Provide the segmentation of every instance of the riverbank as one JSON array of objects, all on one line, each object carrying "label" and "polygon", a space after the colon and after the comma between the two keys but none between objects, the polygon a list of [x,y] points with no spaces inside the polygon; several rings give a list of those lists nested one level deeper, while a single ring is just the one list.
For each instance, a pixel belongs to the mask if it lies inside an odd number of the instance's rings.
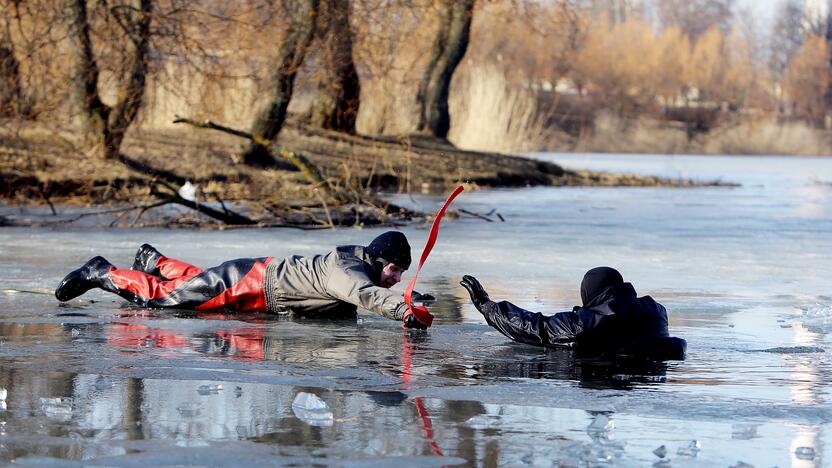
[{"label": "riverbank", "polygon": [[[208,227],[226,225],[331,227],[338,225],[372,225],[404,223],[421,215],[383,201],[378,192],[413,193],[441,193],[460,183],[471,189],[487,187],[558,186],[673,186],[730,185],[721,182],[705,183],[686,180],[591,171],[566,170],[554,163],[509,155],[461,150],[446,143],[422,137],[378,138],[346,135],[307,127],[297,122],[289,122],[277,141],[281,148],[303,155],[316,165],[327,182],[327,190],[316,189],[298,169],[282,159],[268,169],[247,166],[239,158],[246,141],[223,133],[185,126],[164,130],[130,132],[125,142],[121,161],[92,160],[82,153],[75,130],[15,122],[0,129],[0,199],[7,205],[48,208],[55,217],[62,213],[57,207],[85,208],[87,213],[103,212],[111,225]],[[26,223],[25,219],[6,219],[6,224]]]}]

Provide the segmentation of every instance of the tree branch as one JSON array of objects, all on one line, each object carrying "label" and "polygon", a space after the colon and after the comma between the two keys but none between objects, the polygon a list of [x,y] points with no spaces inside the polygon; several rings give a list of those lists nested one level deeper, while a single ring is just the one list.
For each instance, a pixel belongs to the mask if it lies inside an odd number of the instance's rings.
[{"label": "tree branch", "polygon": [[345,194],[339,191],[334,190],[322,175],[318,167],[313,162],[303,155],[290,151],[281,148],[277,145],[250,133],[218,124],[209,120],[199,121],[188,118],[178,117],[172,122],[177,123],[185,123],[200,128],[204,128],[221,131],[227,133],[249,140],[261,146],[274,158],[275,154],[286,160],[296,167],[313,186],[321,189],[330,197],[343,202],[349,201],[349,197]]}]

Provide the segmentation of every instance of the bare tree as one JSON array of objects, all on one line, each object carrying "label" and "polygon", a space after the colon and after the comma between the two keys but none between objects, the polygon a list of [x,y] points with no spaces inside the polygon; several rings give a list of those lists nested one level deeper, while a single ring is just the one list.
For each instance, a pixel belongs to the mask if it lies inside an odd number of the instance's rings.
[{"label": "bare tree", "polygon": [[692,39],[697,38],[713,27],[719,27],[724,34],[730,30],[735,0],[656,0],[659,19],[664,27],[677,26]]},{"label": "bare tree", "polygon": [[[288,105],[293,93],[294,82],[299,69],[303,62],[309,45],[314,35],[319,6],[318,0],[286,0],[285,7],[289,16],[289,23],[279,49],[278,55],[275,59],[276,65],[270,80],[270,89],[262,100],[262,109],[256,118],[251,133],[262,140],[273,141],[282,127],[286,118]],[[276,163],[263,146],[253,142],[244,155],[244,162],[249,165],[267,167]]]},{"label": "bare tree", "polygon": [[9,27],[9,5],[4,4],[3,25],[2,37],[0,37],[0,117],[8,117],[17,115],[21,96],[21,92],[19,64],[14,54],[13,45],[11,41]]},{"label": "bare tree", "polygon": [[801,46],[807,36],[804,8],[802,0],[784,0],[777,8],[772,29],[770,49],[769,66],[776,76],[781,75],[785,70],[792,56]]},{"label": "bare tree", "polygon": [[448,109],[448,99],[450,84],[454,71],[464,55],[468,46],[474,4],[474,0],[437,0],[439,8],[439,28],[432,47],[427,68],[419,88],[418,99],[420,110],[417,132],[426,133],[438,138],[446,139],[450,128],[450,117]]},{"label": "bare tree", "polygon": [[11,44],[5,41],[0,42],[0,117],[14,117],[19,116],[25,113],[22,108],[23,104],[23,97],[20,80],[19,63],[16,58]]},{"label": "bare tree", "polygon": [[320,5],[316,33],[320,46],[318,57],[318,82],[310,113],[310,122],[313,126],[354,134],[356,119],[360,103],[360,87],[359,78],[353,59],[353,34],[350,27],[350,0],[323,0]]},{"label": "bare tree", "polygon": [[574,0],[578,7],[589,11],[594,15],[606,14],[610,22],[614,24],[624,22],[629,19],[642,17],[645,13],[645,7],[644,2],[637,0]]},{"label": "bare tree", "polygon": [[85,150],[96,157],[115,160],[119,155],[121,144],[128,128],[134,120],[142,104],[147,76],[151,17],[153,6],[151,0],[139,0],[137,4],[115,4],[99,3],[124,34],[127,44],[124,57],[125,75],[117,92],[117,103],[112,106],[105,104],[100,97],[98,86],[100,71],[93,49],[87,0],[73,0],[71,4],[70,33],[75,61],[74,65],[75,95],[81,112],[85,138],[84,142]]},{"label": "bare tree", "polygon": [[[827,1],[827,13],[824,38],[825,37],[828,46],[832,51],[832,0]],[[829,113],[832,109],[832,84],[827,89],[825,96],[826,112]],[[831,55],[829,67],[832,71],[832,57]]]}]

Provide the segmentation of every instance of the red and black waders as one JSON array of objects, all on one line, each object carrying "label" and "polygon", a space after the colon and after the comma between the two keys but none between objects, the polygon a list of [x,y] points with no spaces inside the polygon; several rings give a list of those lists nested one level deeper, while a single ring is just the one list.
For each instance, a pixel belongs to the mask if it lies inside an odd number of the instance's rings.
[{"label": "red and black waders", "polygon": [[113,285],[118,289],[117,294],[143,307],[158,308],[170,307],[203,310],[226,308],[242,311],[266,311],[264,284],[266,268],[272,258],[245,258],[227,261],[218,266],[204,270],[176,259],[160,256],[149,274],[143,271],[111,269],[108,274]]},{"label": "red and black waders", "polygon": [[155,308],[184,308],[194,310],[208,310],[224,308],[240,311],[266,311],[267,307],[264,289],[266,268],[273,258],[245,258],[228,261],[218,266],[204,270],[181,261],[163,256],[151,246],[144,244],[139,251],[132,269],[118,269],[102,257],[95,257],[80,268],[67,275],[54,293],[59,301],[68,301],[93,288],[100,288],[116,294],[142,307]]}]

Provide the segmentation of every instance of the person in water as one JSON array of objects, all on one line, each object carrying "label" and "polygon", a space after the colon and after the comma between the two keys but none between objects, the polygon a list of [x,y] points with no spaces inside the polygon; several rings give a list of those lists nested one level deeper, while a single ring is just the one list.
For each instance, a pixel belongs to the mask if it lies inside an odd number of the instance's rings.
[{"label": "person in water", "polygon": [[[273,257],[235,259],[205,270],[163,255],[149,244],[141,245],[131,269],[118,269],[103,257],[97,256],[65,277],[55,291],[56,298],[62,302],[68,301],[94,288],[104,289],[140,306],[151,308],[181,308],[201,311],[223,309],[251,312],[295,313],[300,315],[326,318],[355,316],[358,306],[391,319],[403,321],[405,328],[428,328],[416,319],[401,295],[388,289],[400,282],[402,274],[411,264],[410,247],[404,233],[389,231],[378,236],[367,246],[350,245],[340,246],[329,253],[310,257],[292,256],[277,261]],[[431,300],[432,296],[413,293],[414,301]]]},{"label": "person in water", "polygon": [[649,296],[638,297],[633,286],[625,281],[618,271],[609,267],[599,267],[588,270],[581,283],[582,306],[575,306],[572,311],[557,313],[549,316],[525,310],[507,301],[493,302],[476,278],[465,274],[460,283],[468,292],[474,305],[484,316],[488,324],[511,339],[523,343],[547,347],[568,346],[587,353],[625,355],[661,359],[684,359],[687,344],[682,338],[669,337],[667,310]]}]

